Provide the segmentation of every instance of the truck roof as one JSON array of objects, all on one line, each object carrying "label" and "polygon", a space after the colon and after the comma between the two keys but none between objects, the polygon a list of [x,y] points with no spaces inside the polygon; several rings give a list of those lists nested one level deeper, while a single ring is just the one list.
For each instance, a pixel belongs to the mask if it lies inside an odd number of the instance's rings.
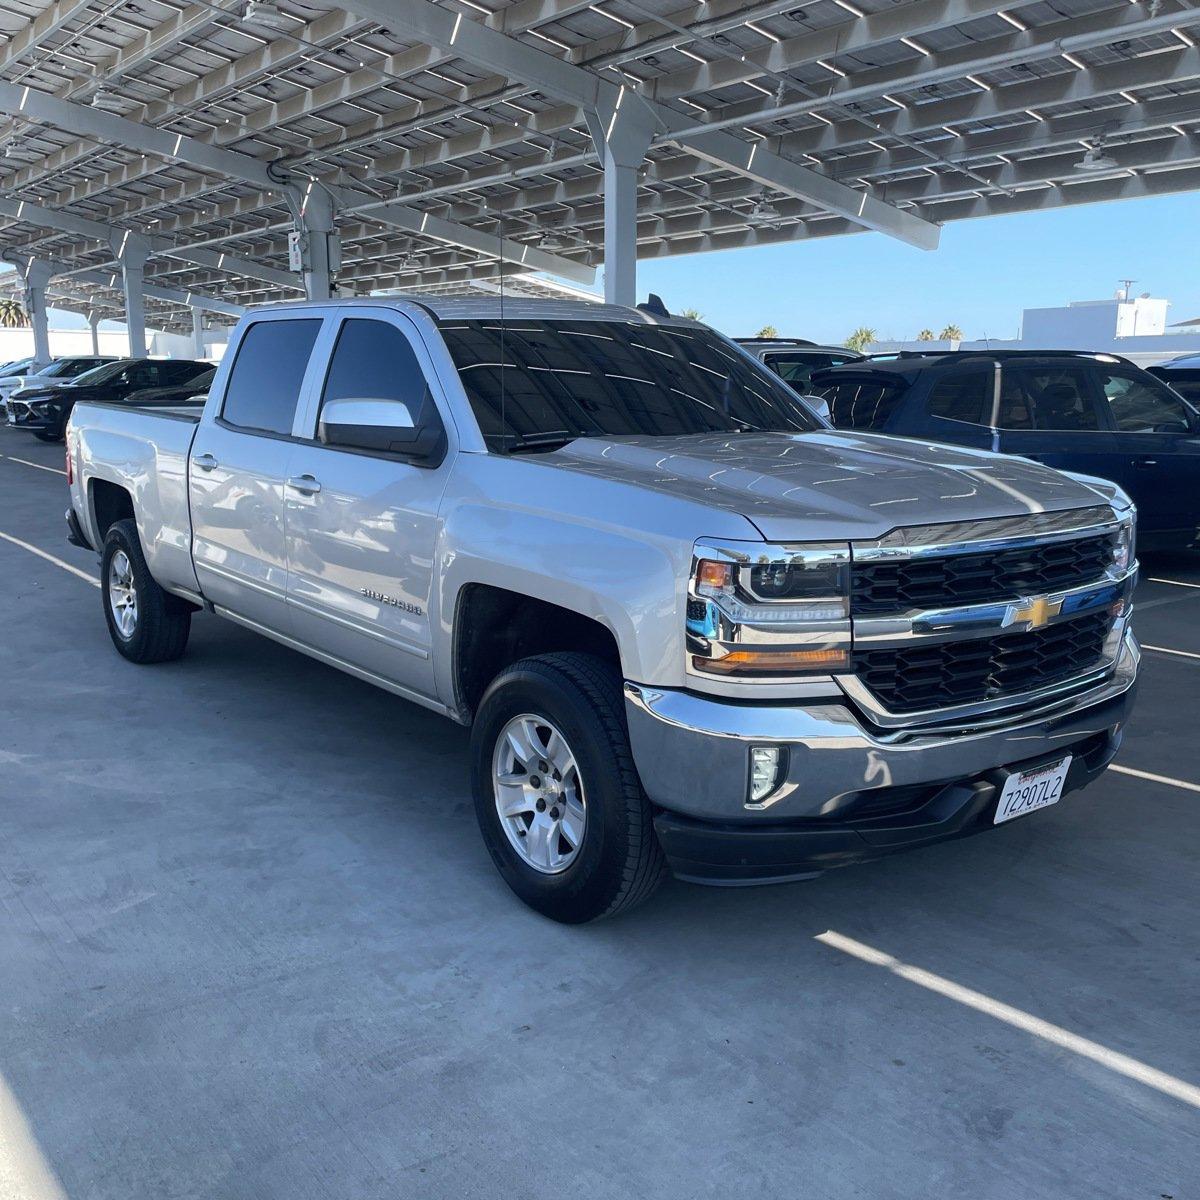
[{"label": "truck roof", "polygon": [[251,311],[286,309],[300,310],[347,306],[370,306],[405,311],[420,310],[438,320],[500,320],[522,320],[620,321],[628,323],[698,325],[684,317],[656,315],[644,309],[574,300],[521,297],[504,297],[502,310],[500,296],[448,296],[416,294],[402,296],[342,297],[325,301],[293,301],[261,306]]}]

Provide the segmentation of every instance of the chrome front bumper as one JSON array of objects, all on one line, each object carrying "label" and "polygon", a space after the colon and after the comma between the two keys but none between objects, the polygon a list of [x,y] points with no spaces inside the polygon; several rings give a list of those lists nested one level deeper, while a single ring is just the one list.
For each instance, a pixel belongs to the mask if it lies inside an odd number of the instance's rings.
[{"label": "chrome front bumper", "polygon": [[[848,703],[815,703],[805,707],[722,701],[683,691],[655,689],[630,683],[625,686],[626,709],[633,753],[644,787],[652,803],[668,812],[703,821],[757,825],[849,819],[868,793],[882,789],[951,783],[1041,756],[1066,755],[1075,747],[1106,733],[1116,741],[1132,703],[1140,655],[1135,637],[1126,630],[1115,665],[1100,683],[1031,710],[975,717],[959,726],[940,726],[935,730],[873,730]],[[746,808],[750,746],[776,745],[787,749],[786,775],[776,790],[758,809]]]}]

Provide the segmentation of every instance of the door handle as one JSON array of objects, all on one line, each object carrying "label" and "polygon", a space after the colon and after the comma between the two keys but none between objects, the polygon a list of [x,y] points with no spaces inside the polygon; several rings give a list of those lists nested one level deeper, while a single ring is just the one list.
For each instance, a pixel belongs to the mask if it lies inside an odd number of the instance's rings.
[{"label": "door handle", "polygon": [[212,455],[208,453],[204,453],[193,458],[193,464],[202,470],[206,471],[211,471],[219,465],[217,459]]},{"label": "door handle", "polygon": [[321,485],[311,474],[305,474],[298,477],[292,477],[287,480],[287,487],[304,495],[315,495],[321,491]]},{"label": "door handle", "polygon": [[1144,458],[1136,460],[1135,465],[1140,468],[1152,467],[1158,465],[1157,460],[1150,458]]}]

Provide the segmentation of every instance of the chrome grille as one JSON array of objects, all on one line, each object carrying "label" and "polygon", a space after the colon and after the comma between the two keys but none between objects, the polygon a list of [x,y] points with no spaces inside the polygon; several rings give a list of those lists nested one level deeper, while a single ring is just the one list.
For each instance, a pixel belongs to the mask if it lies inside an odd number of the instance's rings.
[{"label": "chrome grille", "polygon": [[1072,619],[1061,621],[1038,630],[930,644],[909,643],[902,648],[874,649],[855,653],[855,668],[860,679],[892,713],[914,712],[1004,698],[1087,673],[1102,664],[1105,639],[1113,619],[1107,608]]},{"label": "chrome grille", "polygon": [[959,605],[1015,600],[1024,596],[1080,586],[1101,578],[1112,562],[1118,534],[1109,532],[1075,540],[1043,543],[962,554],[922,556],[895,560],[871,560],[853,563],[851,614],[857,616],[903,613],[907,611]]}]

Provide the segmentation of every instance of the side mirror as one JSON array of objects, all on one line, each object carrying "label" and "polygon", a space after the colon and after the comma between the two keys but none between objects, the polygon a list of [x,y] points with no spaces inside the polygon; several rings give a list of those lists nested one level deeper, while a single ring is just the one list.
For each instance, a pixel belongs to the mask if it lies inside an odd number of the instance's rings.
[{"label": "side mirror", "polygon": [[[444,432],[440,424],[418,424],[408,404],[395,400],[350,397],[326,401],[321,411],[317,437],[323,444],[393,454],[419,461],[440,459],[445,443]],[[425,407],[432,408],[432,402],[426,398]]]},{"label": "side mirror", "polygon": [[802,393],[801,398],[806,405],[826,421],[832,424],[832,416],[830,407],[827,400],[823,397],[807,393]]}]

